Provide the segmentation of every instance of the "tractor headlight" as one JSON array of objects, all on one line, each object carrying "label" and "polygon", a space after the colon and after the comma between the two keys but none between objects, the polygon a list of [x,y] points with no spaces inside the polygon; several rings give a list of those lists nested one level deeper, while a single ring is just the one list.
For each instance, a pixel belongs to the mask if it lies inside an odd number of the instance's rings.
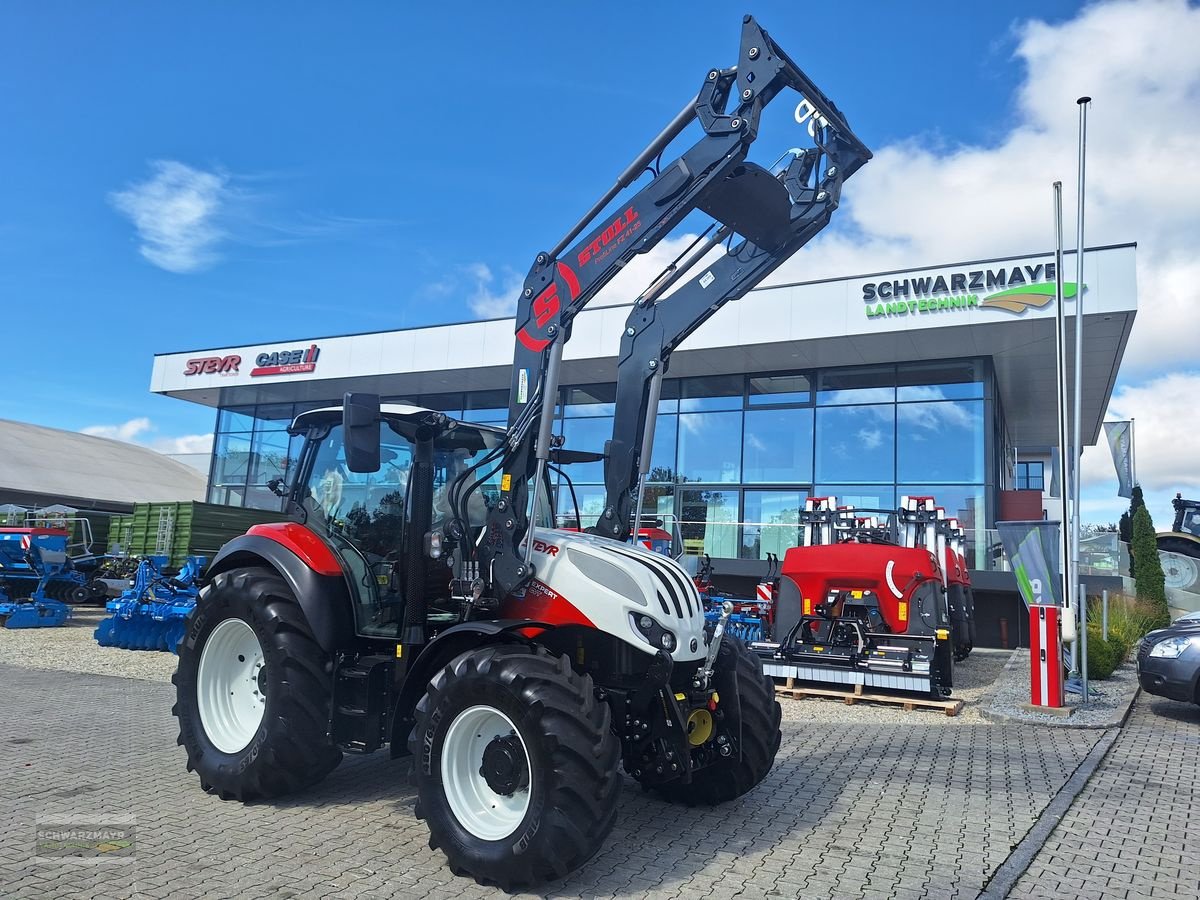
[{"label": "tractor headlight", "polygon": [[1150,651],[1150,657],[1176,659],[1198,640],[1194,637],[1171,637],[1156,643]]},{"label": "tractor headlight", "polygon": [[677,645],[675,634],[661,626],[658,622],[648,615],[637,615],[630,613],[630,622],[637,634],[650,645],[656,648],[660,647],[668,652],[673,652]]}]

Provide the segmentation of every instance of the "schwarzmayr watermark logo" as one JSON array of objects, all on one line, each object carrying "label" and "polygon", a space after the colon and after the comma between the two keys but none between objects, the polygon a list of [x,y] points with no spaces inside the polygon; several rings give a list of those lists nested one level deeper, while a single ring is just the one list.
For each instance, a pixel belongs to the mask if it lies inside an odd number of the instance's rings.
[{"label": "schwarzmayr watermark logo", "polygon": [[135,851],[135,829],[133,823],[76,819],[72,818],[38,822],[35,827],[35,856],[44,859],[90,861],[131,859]]},{"label": "schwarzmayr watermark logo", "polygon": [[[996,309],[1019,315],[1030,309],[1041,309],[1053,302],[1055,291],[1056,264],[1008,267],[996,269],[955,272],[948,275],[914,277],[862,284],[862,292],[867,318],[903,316],[972,309]],[[1073,282],[1065,282],[1063,288],[1064,298],[1075,298],[1078,286]]]}]

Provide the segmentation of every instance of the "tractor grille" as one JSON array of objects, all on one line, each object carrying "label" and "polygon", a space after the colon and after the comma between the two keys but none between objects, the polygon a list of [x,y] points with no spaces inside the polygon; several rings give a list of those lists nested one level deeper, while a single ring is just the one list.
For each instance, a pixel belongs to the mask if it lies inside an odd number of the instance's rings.
[{"label": "tractor grille", "polygon": [[621,545],[614,545],[604,549],[622,556],[646,568],[654,578],[657,588],[658,599],[664,614],[686,621],[694,618],[701,614],[699,598],[694,586],[686,574],[669,560],[649,553],[641,553],[626,549]]}]

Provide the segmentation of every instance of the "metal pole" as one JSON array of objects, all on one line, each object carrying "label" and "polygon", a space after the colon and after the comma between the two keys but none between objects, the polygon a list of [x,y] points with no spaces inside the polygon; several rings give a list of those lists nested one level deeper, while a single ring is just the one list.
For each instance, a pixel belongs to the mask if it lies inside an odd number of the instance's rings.
[{"label": "metal pole", "polygon": [[647,419],[643,427],[643,438],[639,460],[639,473],[637,494],[632,533],[636,544],[640,531],[640,526],[646,481],[650,466],[660,398],[664,374],[664,369],[660,366],[651,378],[648,391]]},{"label": "metal pole", "polygon": [[527,533],[524,564],[527,569],[531,566],[534,546],[534,530],[536,526],[541,493],[550,454],[554,412],[556,406],[565,338],[552,334],[553,343],[542,384],[542,408],[537,441],[535,446],[536,468],[532,497],[530,520]]},{"label": "metal pole", "polygon": [[[1072,455],[1072,499],[1072,583],[1077,587],[1073,595],[1077,598],[1081,597],[1080,571],[1082,416],[1083,296],[1084,292],[1083,271],[1085,240],[1084,220],[1085,190],[1086,114],[1091,98],[1084,96],[1077,101],[1079,108],[1079,128],[1075,310],[1074,410]],[[1080,651],[1083,680],[1083,701],[1088,702],[1086,652],[1086,610],[1080,604]]]},{"label": "metal pole", "polygon": [[[1059,481],[1061,526],[1060,531],[1062,563],[1060,576],[1061,580],[1059,593],[1066,607],[1073,596],[1071,592],[1070,564],[1071,558],[1070,519],[1068,501],[1070,481],[1068,477],[1068,442],[1067,438],[1069,409],[1067,395],[1065,317],[1063,290],[1063,247],[1062,182],[1056,181],[1053,186],[1056,243],[1055,258],[1056,317],[1055,322],[1058,431],[1060,477]],[[1071,641],[1072,672],[1076,670],[1076,641]]]},{"label": "metal pole", "polygon": [[1079,604],[1081,623],[1079,635],[1081,682],[1082,688],[1081,701],[1084,705],[1089,702],[1089,686],[1087,652],[1087,619],[1086,596],[1086,586],[1082,582],[1079,586]]},{"label": "metal pole", "polygon": [[1102,591],[1102,636],[1104,641],[1108,642],[1108,623],[1109,601],[1109,594],[1107,588]]},{"label": "metal pole", "polygon": [[1133,486],[1138,484],[1136,473],[1136,460],[1134,434],[1134,427],[1135,419],[1131,416],[1129,431],[1130,459],[1131,477]]}]

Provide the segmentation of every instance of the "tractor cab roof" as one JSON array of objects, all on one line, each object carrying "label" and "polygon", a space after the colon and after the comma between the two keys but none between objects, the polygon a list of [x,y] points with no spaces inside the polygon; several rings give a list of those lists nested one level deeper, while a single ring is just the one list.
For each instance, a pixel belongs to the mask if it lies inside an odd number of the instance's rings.
[{"label": "tractor cab roof", "polygon": [[[437,411],[411,405],[394,403],[385,403],[380,406],[381,415],[395,431],[411,438],[420,425],[429,424],[429,416],[443,416],[445,420],[444,430],[437,440],[437,444],[476,450],[494,447],[505,438],[505,429],[494,426],[462,422]],[[301,434],[313,425],[341,422],[343,407],[339,405],[320,408],[304,412],[296,416],[288,431],[293,434]]]}]

